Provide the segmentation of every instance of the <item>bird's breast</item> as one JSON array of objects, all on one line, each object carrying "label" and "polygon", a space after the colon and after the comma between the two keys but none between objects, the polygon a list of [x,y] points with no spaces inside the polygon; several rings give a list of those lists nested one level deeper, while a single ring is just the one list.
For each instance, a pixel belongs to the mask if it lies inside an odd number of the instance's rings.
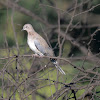
[{"label": "bird's breast", "polygon": [[34,40],[32,40],[28,39],[27,42],[31,50],[35,52],[35,53],[38,52],[38,51],[34,43]]}]

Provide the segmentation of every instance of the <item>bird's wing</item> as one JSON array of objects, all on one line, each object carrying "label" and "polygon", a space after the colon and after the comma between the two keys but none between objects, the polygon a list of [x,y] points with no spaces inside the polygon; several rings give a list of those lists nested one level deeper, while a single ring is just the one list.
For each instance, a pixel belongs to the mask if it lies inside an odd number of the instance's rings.
[{"label": "bird's wing", "polygon": [[46,53],[45,47],[42,45],[41,44],[38,40],[36,40],[35,38],[34,43],[36,47],[41,53],[45,55]]}]

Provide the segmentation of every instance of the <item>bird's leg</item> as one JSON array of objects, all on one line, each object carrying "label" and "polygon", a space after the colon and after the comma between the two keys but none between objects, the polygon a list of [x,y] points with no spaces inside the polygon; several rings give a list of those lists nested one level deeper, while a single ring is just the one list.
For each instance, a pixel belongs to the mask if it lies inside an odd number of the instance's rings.
[{"label": "bird's leg", "polygon": [[45,56],[41,53],[35,53],[38,58],[43,58]]},{"label": "bird's leg", "polygon": [[43,58],[45,56],[43,54],[39,54],[39,58]]},{"label": "bird's leg", "polygon": [[36,54],[32,54],[32,57],[39,57],[39,55],[35,53]]},{"label": "bird's leg", "polygon": [[40,55],[37,57],[42,58],[43,58],[43,55]]},{"label": "bird's leg", "polygon": [[36,53],[31,56],[34,57],[42,58],[44,55],[40,55]]}]

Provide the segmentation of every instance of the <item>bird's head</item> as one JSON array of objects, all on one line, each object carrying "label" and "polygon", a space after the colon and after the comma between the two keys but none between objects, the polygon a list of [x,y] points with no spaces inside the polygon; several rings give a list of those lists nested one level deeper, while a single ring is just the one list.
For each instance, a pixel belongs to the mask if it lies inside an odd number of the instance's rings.
[{"label": "bird's head", "polygon": [[26,24],[24,25],[22,30],[26,30],[27,32],[31,31],[35,31],[34,30],[31,24]]}]

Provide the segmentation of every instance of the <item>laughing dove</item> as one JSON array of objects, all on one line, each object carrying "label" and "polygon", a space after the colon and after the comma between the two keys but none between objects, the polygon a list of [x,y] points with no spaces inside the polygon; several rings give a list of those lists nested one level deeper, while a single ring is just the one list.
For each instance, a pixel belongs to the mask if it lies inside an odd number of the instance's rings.
[{"label": "laughing dove", "polygon": [[[26,24],[24,25],[22,30],[26,30],[28,34],[27,41],[28,44],[31,50],[35,52],[36,55],[43,56],[48,56],[53,57],[54,55],[53,51],[49,46],[45,40],[34,30],[31,24]],[[63,74],[65,74],[65,73],[58,64],[56,59],[54,59],[50,58],[51,61],[59,71]]]}]

